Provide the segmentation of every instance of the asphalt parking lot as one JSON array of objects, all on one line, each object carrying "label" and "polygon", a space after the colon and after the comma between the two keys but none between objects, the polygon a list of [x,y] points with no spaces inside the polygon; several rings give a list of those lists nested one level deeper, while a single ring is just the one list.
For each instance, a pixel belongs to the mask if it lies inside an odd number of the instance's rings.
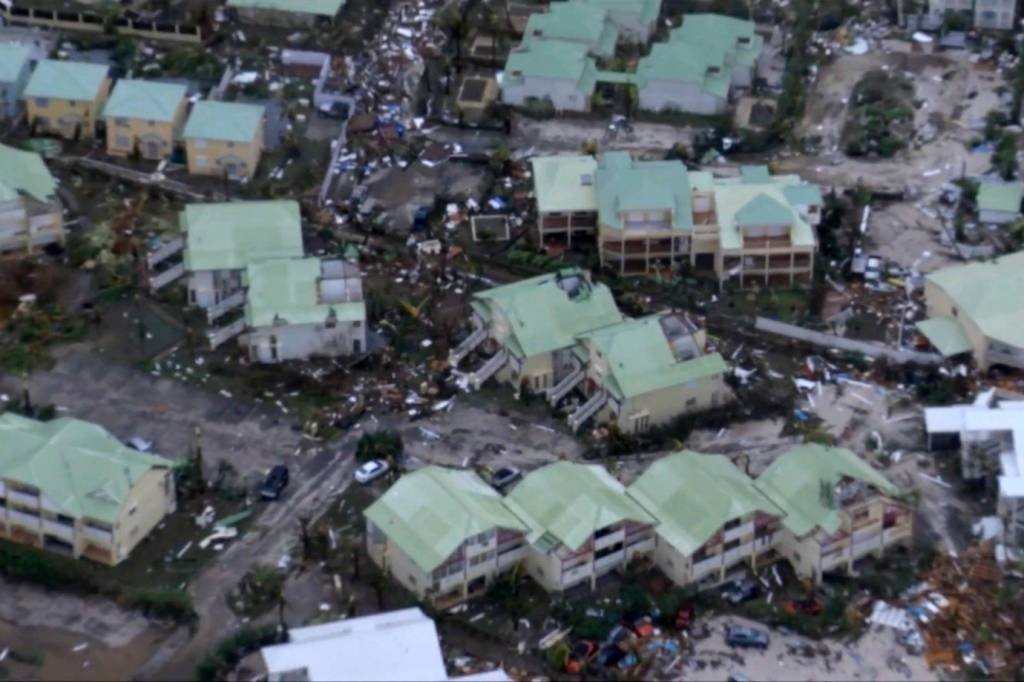
[{"label": "asphalt parking lot", "polygon": [[[301,433],[293,428],[296,423],[279,412],[239,398],[206,391],[171,379],[161,378],[110,359],[74,348],[57,350],[55,366],[51,370],[34,372],[27,379],[31,400],[37,404],[55,403],[61,416],[70,416],[98,423],[122,440],[137,436],[153,442],[155,452],[174,459],[186,454],[192,445],[195,427],[199,426],[204,460],[208,469],[221,459],[227,460],[242,476],[255,472],[263,473],[271,466],[291,457],[300,447]],[[0,392],[12,400],[21,399],[23,382],[20,377],[0,374]]]}]

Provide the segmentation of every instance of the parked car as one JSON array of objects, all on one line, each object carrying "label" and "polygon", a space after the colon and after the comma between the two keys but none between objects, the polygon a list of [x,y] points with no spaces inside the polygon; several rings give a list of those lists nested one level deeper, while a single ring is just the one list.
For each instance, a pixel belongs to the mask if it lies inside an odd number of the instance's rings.
[{"label": "parked car", "polygon": [[275,465],[270,471],[260,489],[260,496],[265,499],[270,500],[276,500],[280,498],[281,494],[289,481],[289,469],[284,465]]},{"label": "parked car", "polygon": [[727,625],[725,637],[727,644],[733,647],[767,649],[770,642],[769,634],[759,629],[736,625]]},{"label": "parked car", "polygon": [[355,470],[354,479],[361,484],[367,484],[384,475],[390,468],[388,462],[381,460],[372,460],[363,464]]},{"label": "parked car", "polygon": [[522,472],[516,467],[509,466],[500,468],[494,472],[491,483],[494,487],[500,490],[506,488],[518,480],[522,477]]},{"label": "parked car", "polygon": [[758,595],[758,588],[756,583],[750,579],[738,579],[726,584],[721,593],[722,599],[734,605],[737,605],[753,599]]},{"label": "parked car", "polygon": [[572,649],[565,663],[565,671],[573,674],[577,674],[583,671],[587,664],[597,654],[597,646],[593,641],[587,640],[580,640]]}]

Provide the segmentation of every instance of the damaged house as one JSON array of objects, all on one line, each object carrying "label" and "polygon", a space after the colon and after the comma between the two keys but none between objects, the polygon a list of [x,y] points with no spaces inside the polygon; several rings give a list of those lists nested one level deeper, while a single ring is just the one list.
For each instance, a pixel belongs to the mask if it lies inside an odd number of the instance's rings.
[{"label": "damaged house", "polygon": [[527,525],[505,505],[500,495],[472,472],[428,466],[403,476],[383,495],[365,510],[367,551],[369,556],[382,570],[420,598],[442,608],[482,594],[497,575],[510,570],[525,558]]},{"label": "damaged house", "polygon": [[50,244],[63,243],[65,237],[62,206],[57,196],[57,183],[39,154],[0,144],[0,253],[17,251],[31,254]]},{"label": "damaged house", "polygon": [[366,347],[366,308],[363,296],[361,274],[355,264],[341,260],[322,260],[318,258],[275,259],[249,263],[245,275],[246,299],[244,310],[245,333],[238,340],[253,362],[272,363],[289,360],[304,360],[316,355],[332,357],[363,353]]},{"label": "damaged house", "polygon": [[0,537],[75,558],[85,558],[111,566],[119,563],[176,508],[174,463],[161,457],[128,448],[100,426],[71,418],[59,418],[44,423],[7,412],[0,416]]},{"label": "damaged house", "polygon": [[656,315],[640,319],[626,319],[620,313],[608,288],[591,282],[585,271],[569,269],[476,293],[472,305],[473,332],[450,354],[449,361],[453,368],[477,348],[486,356],[481,366],[467,375],[468,384],[477,389],[491,377],[512,385],[517,391],[543,395],[553,407],[578,396],[578,403],[569,413],[568,422],[575,431],[592,419],[601,424],[612,423],[625,433],[641,433],[687,413],[702,411],[732,400],[724,381],[726,366],[719,353],[705,354],[706,336],[688,318],[677,315]]},{"label": "damaged house", "polygon": [[743,166],[739,177],[717,178],[708,172],[688,171],[680,161],[642,161],[632,159],[627,152],[607,152],[598,159],[586,156],[558,156],[535,158],[533,163],[540,241],[568,246],[596,242],[602,266],[616,269],[622,275],[667,274],[684,263],[690,268],[713,270],[721,283],[732,282],[741,287],[806,286],[811,283],[823,199],[817,186],[804,183],[795,175],[774,176],[763,166]]},{"label": "damaged house", "polygon": [[1024,310],[1012,292],[1020,292],[1024,286],[1024,251],[985,261],[950,267],[928,274],[925,281],[925,297],[928,319],[917,323],[917,328],[942,355],[948,357],[970,354],[980,370],[1000,365],[1015,368],[1024,368]]}]

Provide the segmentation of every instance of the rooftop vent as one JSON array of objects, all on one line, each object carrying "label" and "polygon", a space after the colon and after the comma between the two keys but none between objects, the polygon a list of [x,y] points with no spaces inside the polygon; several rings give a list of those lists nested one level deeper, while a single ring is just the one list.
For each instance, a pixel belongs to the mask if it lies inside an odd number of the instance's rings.
[{"label": "rooftop vent", "polygon": [[580,176],[581,186],[589,186],[593,185],[593,176],[590,174],[583,174]]}]

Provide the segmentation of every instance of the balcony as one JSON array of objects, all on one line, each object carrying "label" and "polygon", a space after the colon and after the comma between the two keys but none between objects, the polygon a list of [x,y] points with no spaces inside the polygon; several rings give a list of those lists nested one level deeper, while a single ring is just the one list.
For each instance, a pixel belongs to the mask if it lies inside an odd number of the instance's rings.
[{"label": "balcony", "polygon": [[563,588],[567,588],[588,577],[593,574],[592,566],[589,562],[570,570],[563,570],[561,574],[561,584]]},{"label": "balcony", "polygon": [[436,581],[434,584],[438,592],[442,594],[446,593],[460,586],[465,582],[465,577],[461,571]]},{"label": "balcony", "polygon": [[725,531],[723,537],[723,541],[726,542],[754,534],[754,525],[753,520]]},{"label": "balcony", "polygon": [[40,502],[38,494],[34,494],[17,491],[11,488],[7,489],[7,497],[9,502],[23,506],[33,508],[37,508]]},{"label": "balcony", "polygon": [[594,545],[594,549],[598,551],[605,548],[619,543],[623,543],[625,538],[625,531],[621,528],[617,530],[595,538]]},{"label": "balcony", "polygon": [[504,570],[523,560],[527,554],[525,545],[521,545],[506,552],[499,553],[497,560],[497,566],[498,570]]},{"label": "balcony", "polygon": [[24,513],[9,507],[8,512],[8,522],[12,525],[16,525],[33,530],[38,533],[41,526],[41,519],[37,516]]},{"label": "balcony", "polygon": [[90,541],[97,544],[101,547],[110,547],[113,543],[113,536],[112,531],[106,531],[88,525],[84,525],[81,531],[84,537]]},{"label": "balcony", "polygon": [[851,557],[855,559],[859,558],[869,553],[879,550],[882,546],[882,533],[878,532],[858,541],[853,542],[851,546]]},{"label": "balcony", "polygon": [[753,542],[748,542],[725,552],[723,555],[723,564],[727,567],[740,560],[747,559],[753,552]]},{"label": "balcony", "polygon": [[74,526],[56,522],[47,519],[43,519],[43,532],[70,543],[74,542],[75,532]]},{"label": "balcony", "polygon": [[883,531],[883,544],[887,545],[908,538],[912,535],[912,527],[908,522],[907,524],[894,526]]},{"label": "balcony", "polygon": [[600,575],[609,571],[625,562],[625,553],[621,550],[602,557],[594,562],[594,570],[595,574]]},{"label": "balcony", "polygon": [[713,571],[718,570],[722,567],[722,555],[719,554],[694,563],[692,567],[692,578],[696,580]]}]

